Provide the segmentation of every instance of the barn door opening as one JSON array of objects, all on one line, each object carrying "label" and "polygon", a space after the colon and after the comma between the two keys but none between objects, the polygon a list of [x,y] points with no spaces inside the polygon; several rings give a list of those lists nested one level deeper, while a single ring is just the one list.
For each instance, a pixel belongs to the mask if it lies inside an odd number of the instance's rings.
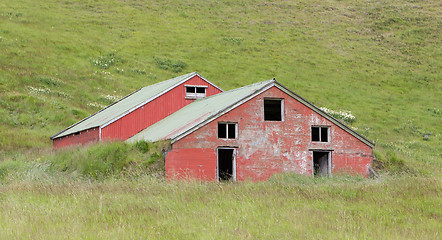
[{"label": "barn door opening", "polygon": [[218,181],[223,181],[236,180],[236,173],[235,154],[235,149],[233,148],[218,148],[218,154],[217,173],[217,177]]},{"label": "barn door opening", "polygon": [[324,151],[313,151],[313,170],[314,176],[326,176],[331,175],[331,165],[330,152]]}]

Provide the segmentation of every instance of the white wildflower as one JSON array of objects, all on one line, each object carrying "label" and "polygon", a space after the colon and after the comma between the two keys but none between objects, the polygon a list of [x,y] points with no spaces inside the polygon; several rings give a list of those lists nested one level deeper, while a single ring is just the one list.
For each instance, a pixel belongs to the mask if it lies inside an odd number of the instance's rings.
[{"label": "white wildflower", "polygon": [[44,94],[50,94],[51,92],[51,90],[47,88],[35,88],[31,86],[28,87],[30,93],[37,95]]},{"label": "white wildflower", "polygon": [[340,119],[346,122],[351,123],[355,121],[356,117],[349,111],[343,111],[341,110],[337,111],[329,109],[325,107],[321,107],[320,109],[330,115],[338,119]]},{"label": "white wildflower", "polygon": [[94,102],[86,104],[91,107],[98,108],[102,109],[103,107],[104,109],[105,105]]},{"label": "white wildflower", "polygon": [[110,101],[114,102],[122,98],[120,97],[122,96],[115,96],[107,94],[108,95],[102,95],[102,97]]},{"label": "white wildflower", "polygon": [[56,96],[65,98],[69,98],[71,97],[67,94],[63,92],[58,91],[54,91],[48,88],[37,88],[30,86],[28,86],[29,92],[32,94],[37,95],[41,95],[43,94]]}]

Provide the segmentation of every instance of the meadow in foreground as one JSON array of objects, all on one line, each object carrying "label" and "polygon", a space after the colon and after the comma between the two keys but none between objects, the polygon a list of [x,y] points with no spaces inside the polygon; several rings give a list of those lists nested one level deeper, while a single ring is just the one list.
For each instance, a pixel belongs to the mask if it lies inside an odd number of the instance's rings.
[{"label": "meadow in foreground", "polygon": [[135,144],[114,142],[45,153],[39,158],[30,161],[27,155],[0,162],[0,239],[153,239],[225,239],[236,237],[244,239],[440,239],[441,215],[441,183],[439,177],[404,172],[394,175],[385,166],[379,178],[369,179],[352,176],[336,176],[329,178],[315,178],[288,173],[276,175],[266,182],[227,182],[223,183],[188,181],[165,181],[164,176],[164,159],[159,153],[168,143],[153,143],[139,142]]},{"label": "meadow in foreground", "polygon": [[379,179],[362,179],[354,177],[335,177],[328,179],[316,179],[287,174],[283,174],[275,177],[267,182],[254,183],[250,182],[236,183],[166,182],[157,178],[145,177],[129,180],[108,180],[104,181],[70,180],[60,177],[54,177],[38,179],[22,179],[0,186],[0,239],[190,239],[228,239],[234,237],[244,239],[440,239],[441,215],[440,181],[432,178],[403,176],[399,177],[384,176]]}]

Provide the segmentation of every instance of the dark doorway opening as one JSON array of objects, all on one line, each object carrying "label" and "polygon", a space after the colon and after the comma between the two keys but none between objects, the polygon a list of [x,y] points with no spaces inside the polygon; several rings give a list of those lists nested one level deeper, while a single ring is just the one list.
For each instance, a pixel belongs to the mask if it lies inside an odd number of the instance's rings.
[{"label": "dark doorway opening", "polygon": [[329,175],[331,171],[329,157],[330,152],[326,152],[314,151],[313,154],[313,164],[314,176],[327,176]]},{"label": "dark doorway opening", "polygon": [[234,149],[218,149],[218,181],[224,181],[235,180],[234,177]]}]

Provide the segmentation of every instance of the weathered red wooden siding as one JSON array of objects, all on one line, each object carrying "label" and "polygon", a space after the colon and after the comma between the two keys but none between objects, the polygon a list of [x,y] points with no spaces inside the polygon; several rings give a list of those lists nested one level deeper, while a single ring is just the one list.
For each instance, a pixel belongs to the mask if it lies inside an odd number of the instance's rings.
[{"label": "weathered red wooden siding", "polygon": [[[187,148],[183,149],[178,149],[167,154],[166,169],[176,169],[176,171],[166,171],[167,178],[172,179],[180,179],[195,178],[208,181],[215,180],[216,173],[217,161],[216,162],[217,157],[215,152],[211,149],[196,149]],[[195,158],[196,154],[199,157]]]},{"label": "weathered red wooden siding", "polygon": [[72,145],[84,145],[88,143],[95,142],[99,141],[99,129],[100,128],[97,127],[82,131],[77,134],[76,135],[72,134],[59,138],[53,139],[53,148],[56,149]]},{"label": "weathered red wooden siding", "polygon": [[[343,172],[360,174],[367,176],[367,165],[372,165],[372,150],[369,146],[275,87],[273,87],[194,132],[173,144],[172,149],[166,156],[166,176],[171,177],[182,177],[183,172],[186,176],[202,179],[216,180],[217,147],[237,147],[236,166],[236,175],[238,182],[246,179],[257,180],[266,180],[276,173],[287,172],[294,172],[306,175],[312,175],[313,167],[313,153],[310,149],[324,149],[331,150],[332,170],[334,174]],[[285,111],[284,116],[284,121],[278,122],[264,121],[263,104],[264,97],[283,98]],[[238,139],[229,140],[217,138],[217,125],[218,121],[238,123]],[[330,126],[330,140],[326,143],[311,143],[311,125],[323,125]],[[205,151],[202,155],[200,151]]]},{"label": "weathered red wooden siding", "polygon": [[107,126],[102,129],[102,140],[108,140],[112,139],[125,140],[151,125],[173,113],[195,100],[189,99],[185,99],[185,85],[201,85],[208,86],[206,90],[206,96],[210,96],[222,92],[205,81],[198,76],[195,76],[159,97],[139,108]]}]

